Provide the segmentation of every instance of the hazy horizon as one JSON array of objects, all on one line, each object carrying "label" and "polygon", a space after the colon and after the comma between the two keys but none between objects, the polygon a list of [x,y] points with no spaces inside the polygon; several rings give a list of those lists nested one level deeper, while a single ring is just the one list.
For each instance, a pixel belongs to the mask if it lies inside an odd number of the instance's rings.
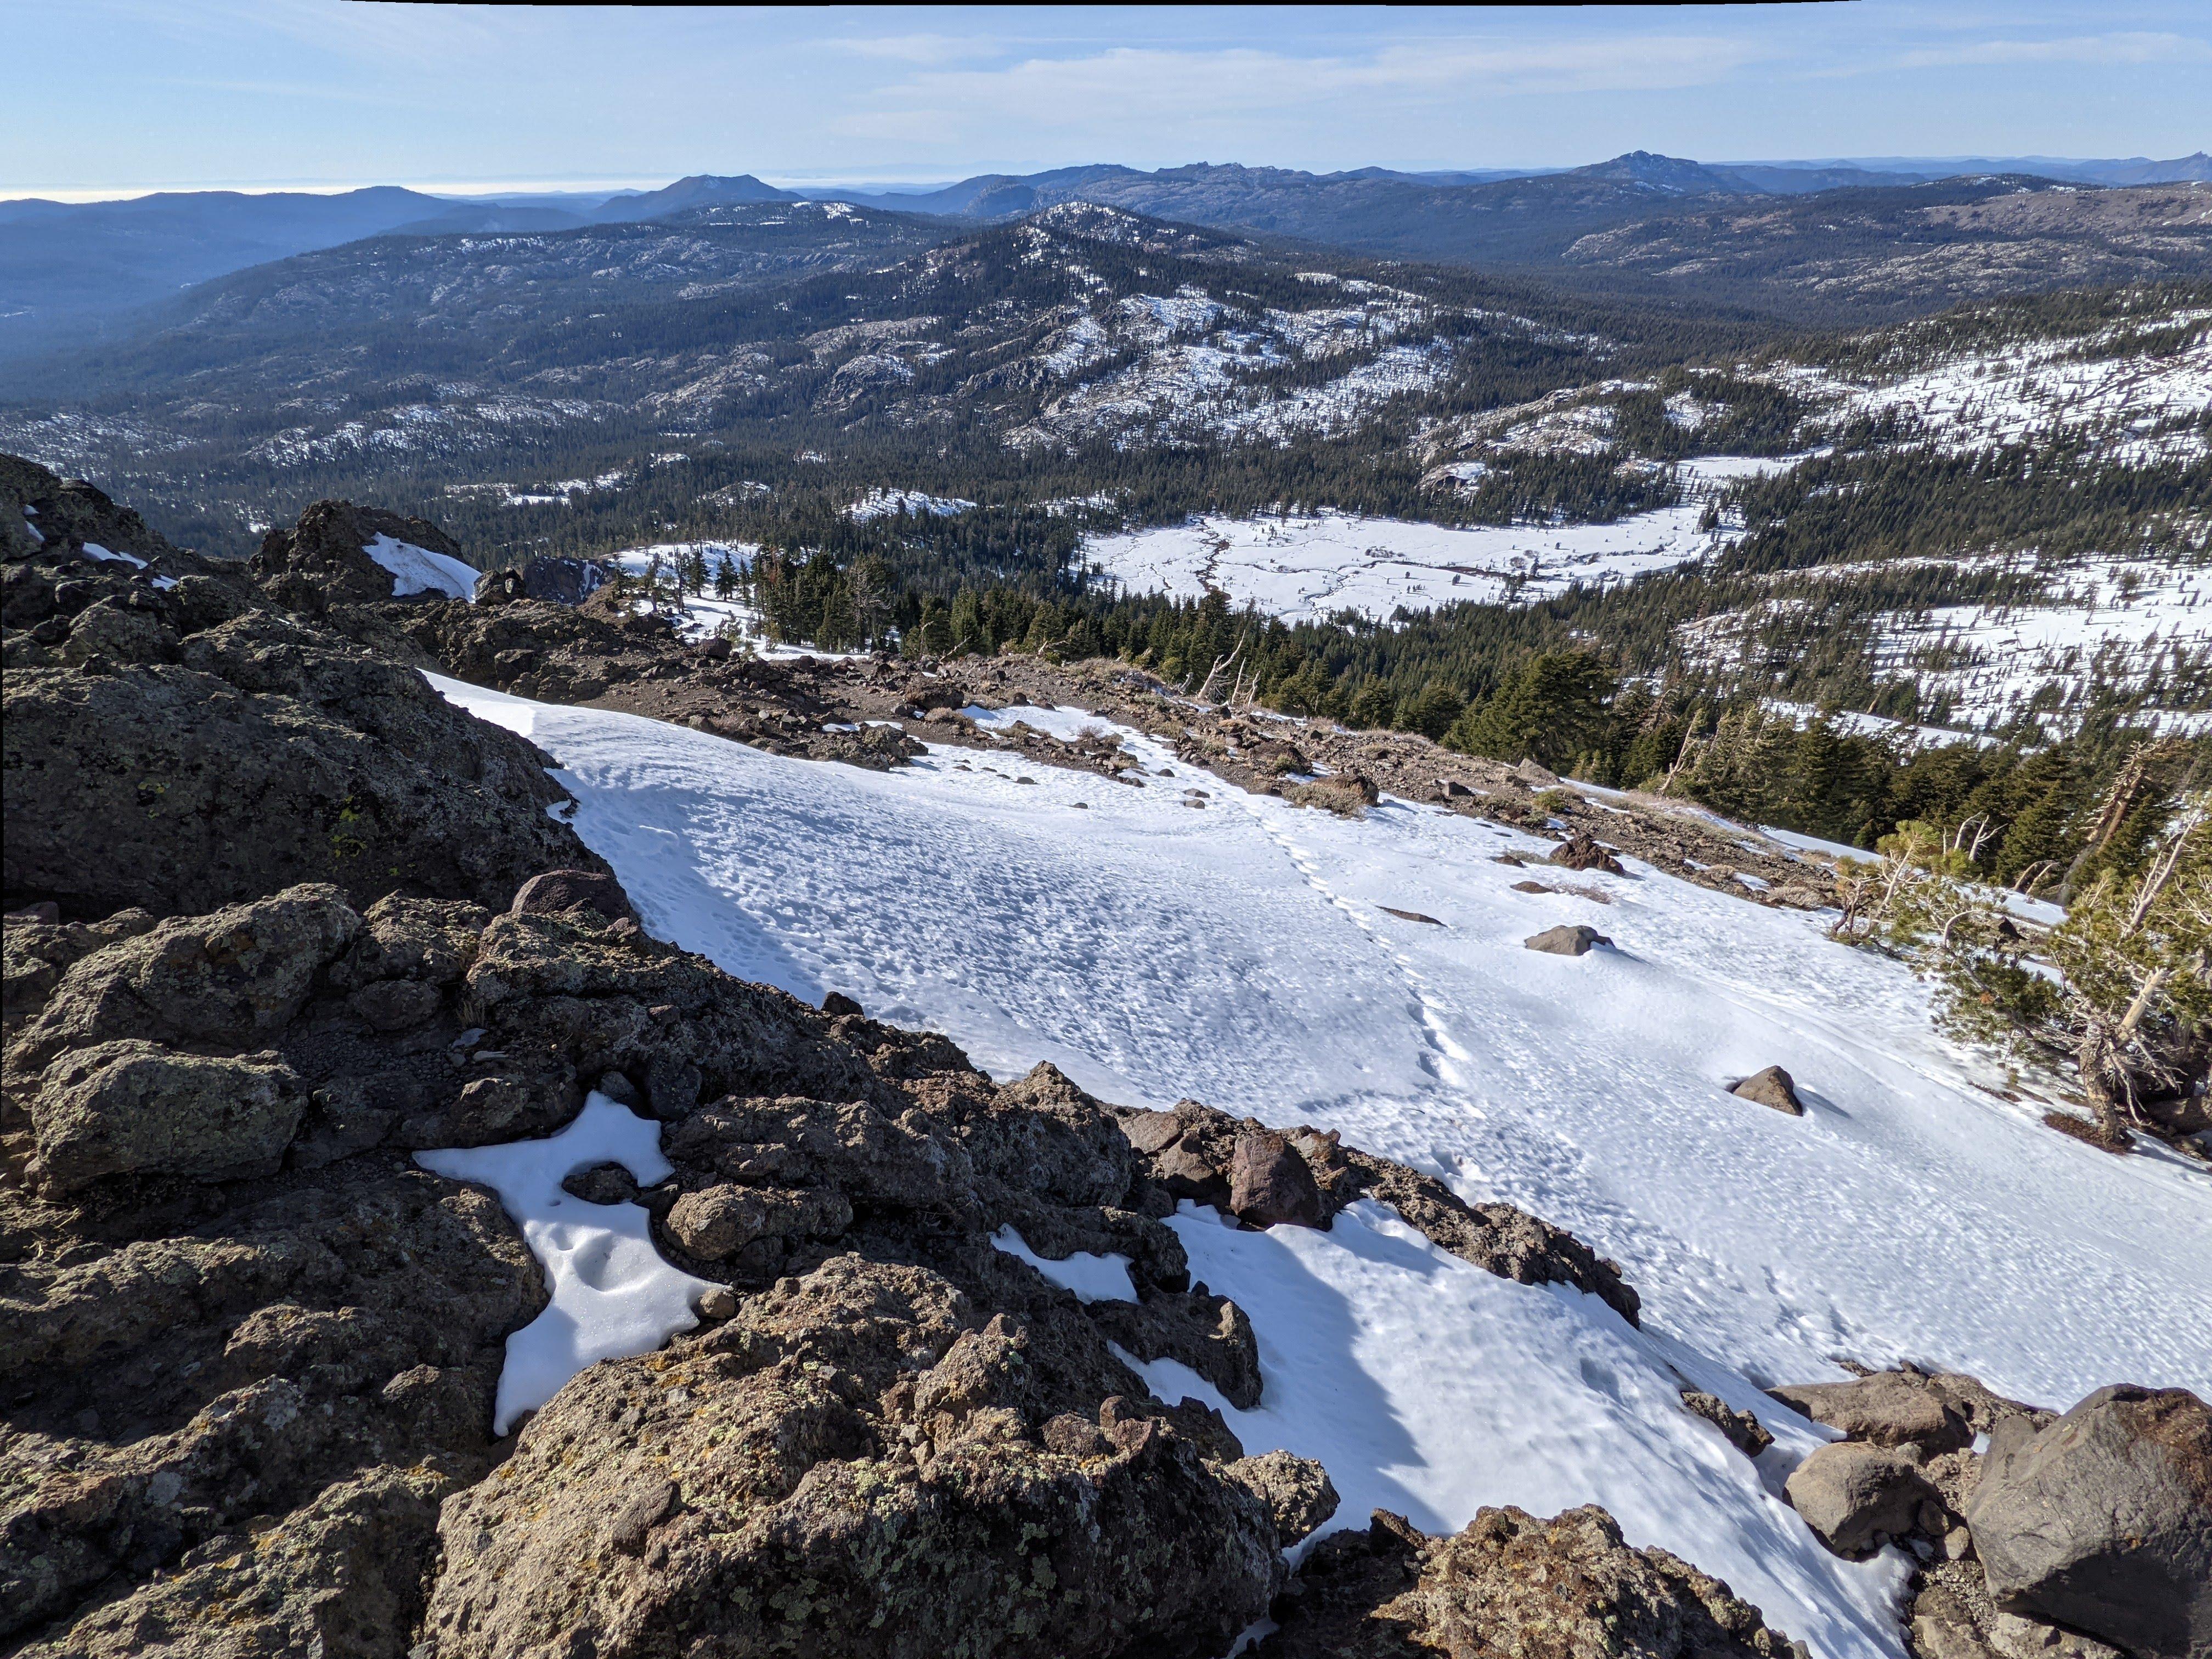
[{"label": "hazy horizon", "polygon": [[648,188],[693,173],[745,173],[799,188],[902,188],[1110,160],[1146,171],[1201,157],[1323,173],[1373,166],[1410,171],[1571,168],[1639,148],[1704,161],[2176,157],[2207,146],[2202,84],[2212,70],[2212,10],[2172,0],[2134,0],[2088,13],[2077,5],[1938,9],[1877,0],[1849,5],[1461,9],[647,9],[407,6],[331,0],[87,0],[70,9],[21,8],[15,34],[22,64],[0,197],[91,200],[193,190],[337,191],[387,183],[458,196]]}]

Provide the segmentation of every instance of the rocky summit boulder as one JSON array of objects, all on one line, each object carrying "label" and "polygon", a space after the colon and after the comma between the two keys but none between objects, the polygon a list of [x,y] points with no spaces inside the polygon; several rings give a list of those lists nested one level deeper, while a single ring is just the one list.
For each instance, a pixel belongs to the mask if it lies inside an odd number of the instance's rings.
[{"label": "rocky summit boulder", "polygon": [[391,602],[397,597],[394,572],[376,562],[366,550],[380,538],[465,563],[460,547],[430,521],[342,501],[326,500],[311,504],[293,529],[271,531],[247,567],[252,579],[272,600],[288,609],[319,616],[335,604],[374,605]]},{"label": "rocky summit boulder", "polygon": [[1867,1554],[1886,1541],[1906,1536],[1920,1525],[1922,1504],[1939,1503],[1938,1494],[1911,1461],[1899,1453],[1846,1440],[1820,1447],[1807,1456],[1790,1476],[1784,1488],[1791,1504],[1823,1542],[1838,1554],[1854,1558]]},{"label": "rocky summit boulder", "polygon": [[1798,1097],[1790,1074],[1778,1065],[1771,1065],[1732,1085],[1729,1093],[1763,1104],[1790,1115],[1803,1116],[1806,1110]]},{"label": "rocky summit boulder", "polygon": [[1558,925],[1523,940],[1525,949],[1549,954],[1579,957],[1598,945],[1611,946],[1613,941],[1588,925]]},{"label": "rocky summit boulder", "polygon": [[1966,1516],[1994,1601],[2002,1609],[2078,1629],[2144,1659],[2201,1659],[2212,1651],[2212,1410],[2187,1390],[2119,1386],[2101,1389],[2039,1431],[2027,1419],[2008,1419],[1995,1430]]},{"label": "rocky summit boulder", "polygon": [[509,913],[515,915],[556,915],[581,905],[609,921],[634,919],[635,913],[618,880],[610,873],[585,870],[554,870],[532,877],[520,888]]},{"label": "rocky summit boulder", "polygon": [[[600,1365],[576,1377],[526,1429],[500,1477],[447,1501],[441,1522],[446,1565],[434,1589],[422,1637],[443,1659],[561,1652],[893,1655],[1212,1656],[1264,1612],[1282,1577],[1277,1514],[1293,1529],[1326,1511],[1318,1469],[1217,1463],[1166,1420],[1082,1403],[1075,1349],[1005,1315],[988,1319],[938,1273],[843,1255],[746,1302],[732,1323],[651,1358]],[[1094,1339],[1095,1363],[1118,1369]]]}]

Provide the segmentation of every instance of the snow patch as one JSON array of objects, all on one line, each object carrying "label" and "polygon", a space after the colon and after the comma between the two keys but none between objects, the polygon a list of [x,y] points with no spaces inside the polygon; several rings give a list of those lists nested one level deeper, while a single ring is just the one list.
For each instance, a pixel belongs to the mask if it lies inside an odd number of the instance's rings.
[{"label": "snow patch", "polygon": [[146,568],[147,560],[126,552],[112,551],[100,544],[87,542],[82,544],[82,554],[96,562],[120,562],[139,568]]},{"label": "snow patch", "polygon": [[1255,604],[1265,615],[1285,620],[1322,620],[1347,608],[1384,621],[1400,609],[1417,612],[1457,602],[1534,602],[1576,584],[1603,585],[1697,562],[1717,550],[1723,532],[1700,529],[1709,493],[1728,479],[1756,475],[1793,464],[1787,459],[1710,457],[1683,465],[1690,500],[1607,523],[1462,527],[1337,514],[1240,519],[1220,516],[1088,539],[1083,555],[1106,576],[1134,592],[1158,591],[1191,599],[1218,588],[1237,605]]},{"label": "snow patch", "polygon": [[1011,1224],[1000,1229],[991,1241],[999,1250],[1027,1262],[1050,1282],[1075,1294],[1082,1302],[1134,1301],[1138,1298],[1128,1272],[1128,1258],[1119,1255],[1075,1252],[1059,1261],[1043,1258],[1034,1252]]},{"label": "snow patch", "polygon": [[642,1184],[657,1183],[673,1172],[659,1149],[659,1127],[594,1090],[577,1118],[554,1136],[491,1146],[416,1152],[416,1163],[435,1174],[492,1187],[545,1270],[552,1300],[535,1320],[509,1337],[495,1405],[494,1434],[503,1437],[519,1417],[543,1407],[575,1373],[601,1360],[653,1352],[672,1335],[696,1326],[696,1298],[716,1285],[679,1272],[660,1256],[650,1237],[648,1212],[637,1203],[594,1204],[568,1194],[561,1185],[568,1176],[602,1163],[618,1163]]},{"label": "snow patch", "polygon": [[473,603],[480,573],[465,562],[380,532],[362,550],[373,561],[393,576],[393,597],[403,598],[427,592]]}]

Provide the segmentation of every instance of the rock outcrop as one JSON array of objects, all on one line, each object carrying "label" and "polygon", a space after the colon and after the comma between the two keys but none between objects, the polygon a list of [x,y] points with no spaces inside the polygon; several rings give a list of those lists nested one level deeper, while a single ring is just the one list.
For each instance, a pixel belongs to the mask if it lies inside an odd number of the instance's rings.
[{"label": "rock outcrop", "polygon": [[1510,1507],[1482,1509],[1462,1532],[1442,1539],[1424,1534],[1398,1516],[1377,1510],[1367,1531],[1333,1533],[1313,1547],[1291,1589],[1270,1611],[1279,1627],[1257,1644],[1258,1659],[1398,1659],[1415,1654],[1476,1659],[1493,1656],[1634,1656],[1638,1659],[1800,1659],[1805,1650],[1765,1624],[1759,1610],[1732,1595],[1729,1587],[1662,1550],[1630,1548],[1610,1516],[1595,1506],[1571,1510],[1546,1522]]},{"label": "rock outcrop", "polygon": [[71,920],[93,920],[132,906],[161,915],[205,911],[307,882],[334,883],[358,907],[392,891],[504,907],[526,876],[554,866],[605,868],[548,810],[567,799],[534,744],[471,717],[442,699],[416,671],[275,604],[247,586],[240,567],[161,555],[185,574],[173,578],[115,560],[92,562],[42,549],[8,564],[1,617],[8,632],[4,721],[0,721],[9,808],[3,876],[9,908],[50,899]]},{"label": "rock outcrop", "polygon": [[2212,1650],[2212,1410],[2187,1390],[2111,1387],[2099,1390],[2041,1429],[2016,1418],[1995,1431],[1966,1517],[1996,1607],[2084,1632],[2146,1659],[2200,1659]]},{"label": "rock outcrop", "polygon": [[1524,939],[1524,947],[1537,952],[1580,957],[1598,945],[1611,946],[1612,940],[1587,925],[1558,925]]},{"label": "rock outcrop", "polygon": [[365,550],[380,537],[465,562],[461,548],[430,521],[340,501],[323,501],[310,506],[293,528],[270,531],[247,567],[252,579],[270,599],[288,611],[319,617],[335,605],[379,605],[395,599],[394,574],[372,559]]}]

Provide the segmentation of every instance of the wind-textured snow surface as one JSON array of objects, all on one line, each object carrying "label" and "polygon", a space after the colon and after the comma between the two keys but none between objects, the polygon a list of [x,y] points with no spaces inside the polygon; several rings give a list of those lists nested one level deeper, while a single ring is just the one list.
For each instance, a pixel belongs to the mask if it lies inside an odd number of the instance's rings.
[{"label": "wind-textured snow surface", "polygon": [[1722,534],[1699,529],[1711,495],[1725,481],[1781,470],[1793,460],[1706,456],[1680,465],[1686,499],[1680,504],[1602,523],[1462,527],[1336,514],[1241,519],[1212,515],[1188,523],[1091,538],[1083,554],[1103,574],[1133,592],[1161,592],[1191,599],[1214,589],[1281,620],[1321,620],[1348,609],[1384,621],[1398,611],[1419,611],[1456,602],[1534,602],[1577,582],[1598,586],[1698,562],[1718,549]]},{"label": "wind-textured snow surface", "polygon": [[481,573],[463,562],[398,539],[386,533],[379,533],[362,550],[373,561],[393,576],[393,597],[403,598],[427,592],[474,603],[476,586]]},{"label": "wind-textured snow surface", "polygon": [[[890,774],[785,758],[633,715],[544,705],[438,680],[447,696],[548,748],[579,803],[574,827],[617,870],[649,927],[738,974],[814,1000],[834,988],[888,1021],[945,1030],[1001,1077],[1048,1058],[1105,1099],[1164,1106],[1186,1094],[1283,1126],[1310,1122],[1443,1177],[1469,1200],[1508,1200],[1569,1229],[1620,1263],[1645,1306],[1640,1337],[1589,1298],[1453,1269],[1372,1218],[1345,1218],[1330,1235],[1234,1234],[1181,1220],[1196,1274],[1252,1314],[1269,1393],[1238,1432],[1324,1457],[1346,1494],[1401,1491],[1409,1512],[1456,1526],[1485,1503],[1605,1503],[1636,1543],[1661,1543],[1727,1579],[1821,1655],[1896,1653],[1894,1626],[1867,1622],[1895,1579],[1830,1561],[1785,1510],[1769,1515],[1717,1435],[1660,1413],[1667,1370],[1763,1416],[1790,1458],[1813,1434],[1756,1388],[1841,1376],[1834,1359],[1958,1368],[2037,1404],[2065,1407],[2108,1381],[2212,1387],[2212,1182],[2156,1153],[2121,1159],[2072,1140],[1972,1084],[1973,1066],[1930,1030],[1926,990],[1899,963],[1826,941],[1819,916],[1761,908],[1649,870],[1577,878],[1611,900],[1516,892],[1493,854],[1547,845],[1479,820],[1392,799],[1357,822],[1231,790],[1133,732],[1146,787],[951,747]],[[1774,1062],[1792,1072],[1809,1111],[1794,1119],[1725,1093],[1729,1082]],[[1571,921],[1596,924],[1617,945],[1571,959],[1526,951],[1527,935]],[[1107,723],[1077,711],[1018,708],[981,717],[1067,735]],[[1443,927],[1399,921],[1383,904],[1438,918]]]},{"label": "wind-textured snow surface", "polygon": [[535,1320],[509,1337],[495,1406],[494,1433],[503,1436],[520,1415],[539,1409],[574,1373],[599,1360],[653,1352],[674,1334],[696,1325],[696,1299],[714,1285],[680,1272],[661,1258],[651,1238],[647,1210],[635,1203],[598,1205],[567,1193],[561,1183],[569,1176],[606,1162],[619,1163],[643,1185],[657,1182],[673,1172],[659,1147],[659,1126],[594,1091],[579,1116],[554,1136],[491,1146],[417,1152],[416,1163],[434,1173],[492,1187],[545,1270],[551,1301]]}]

